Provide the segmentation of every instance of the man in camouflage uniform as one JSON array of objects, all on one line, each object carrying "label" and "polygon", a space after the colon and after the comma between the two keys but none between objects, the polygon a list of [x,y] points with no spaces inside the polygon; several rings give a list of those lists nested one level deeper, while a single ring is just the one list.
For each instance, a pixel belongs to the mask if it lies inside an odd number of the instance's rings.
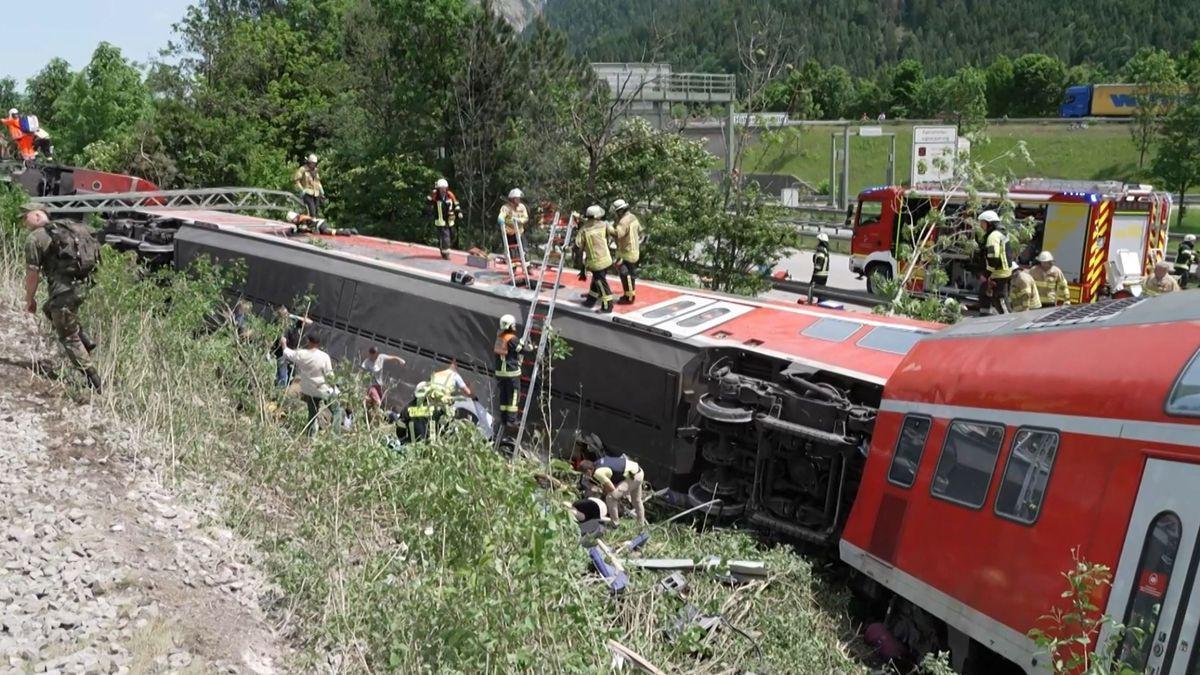
[{"label": "man in camouflage uniform", "polygon": [[24,223],[29,232],[25,247],[27,270],[25,281],[26,311],[32,314],[37,311],[36,291],[40,278],[44,275],[47,283],[48,299],[43,308],[68,356],[74,366],[84,373],[90,386],[98,392],[101,388],[101,381],[90,357],[90,350],[95,346],[81,329],[78,316],[78,310],[84,299],[86,288],[81,281],[57,273],[52,241],[46,227],[50,222],[48,215],[42,209],[34,208],[25,213]]}]

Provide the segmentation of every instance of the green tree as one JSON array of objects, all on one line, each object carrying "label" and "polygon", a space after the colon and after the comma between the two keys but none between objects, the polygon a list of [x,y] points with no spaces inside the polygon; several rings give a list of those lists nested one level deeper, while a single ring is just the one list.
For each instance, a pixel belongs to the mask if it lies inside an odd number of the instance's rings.
[{"label": "green tree", "polygon": [[889,92],[892,116],[899,118],[908,117],[921,107],[920,100],[925,79],[924,69],[920,62],[912,59],[905,59],[890,71],[891,84]]},{"label": "green tree", "polygon": [[989,65],[985,73],[986,83],[987,114],[992,117],[1004,117],[1008,115],[1013,104],[1014,92],[1013,88],[1014,76],[1013,63],[1006,55],[1000,55]]},{"label": "green tree", "polygon": [[825,70],[820,79],[815,92],[816,103],[825,119],[838,119],[849,116],[855,94],[853,81],[849,73],[845,68],[835,65]]},{"label": "green tree", "polygon": [[21,94],[17,89],[17,83],[13,78],[9,77],[0,78],[0,113],[6,114],[9,109],[15,107],[20,108],[24,102]]},{"label": "green tree", "polygon": [[950,79],[944,91],[945,101],[943,110],[955,121],[959,134],[963,135],[977,131],[983,127],[986,122],[987,106],[987,75],[978,69],[968,67],[963,69]]},{"label": "green tree", "polygon": [[1013,84],[1014,98],[1009,114],[1020,117],[1050,116],[1054,114],[1063,94],[1066,75],[1065,65],[1058,58],[1042,54],[1024,54],[1013,62]]},{"label": "green tree", "polygon": [[1161,50],[1145,48],[1138,51],[1125,65],[1122,72],[1125,79],[1136,86],[1134,97],[1137,106],[1130,127],[1131,137],[1139,153],[1139,168],[1144,166],[1147,153],[1159,130],[1160,119],[1181,92],[1182,82],[1177,72],[1175,62],[1169,54]]},{"label": "green tree", "polygon": [[1189,189],[1200,184],[1200,99],[1192,95],[1173,109],[1166,117],[1163,123],[1152,165],[1153,174],[1171,190],[1181,195],[1179,208],[1181,221],[1186,212],[1186,195]]},{"label": "green tree", "polygon": [[28,80],[26,89],[28,99],[26,104],[30,112],[39,116],[40,123],[53,133],[56,127],[55,103],[72,82],[75,76],[66,60],[55,57],[35,75]]},{"label": "green tree", "polygon": [[149,115],[151,108],[150,98],[137,69],[122,56],[119,48],[107,43],[101,43],[94,52],[90,63],[75,76],[71,83],[57,98],[54,104],[55,137],[62,154],[68,157],[81,157],[89,144],[100,141],[115,142]]}]

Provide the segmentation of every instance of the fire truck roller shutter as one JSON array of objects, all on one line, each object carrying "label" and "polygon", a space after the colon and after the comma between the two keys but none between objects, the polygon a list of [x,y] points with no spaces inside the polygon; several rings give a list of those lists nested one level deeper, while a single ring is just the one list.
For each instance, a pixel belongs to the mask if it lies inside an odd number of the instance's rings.
[{"label": "fire truck roller shutter", "polygon": [[1048,207],[1042,242],[1042,249],[1054,252],[1056,265],[1062,270],[1069,283],[1078,284],[1083,266],[1083,249],[1086,243],[1087,224],[1090,213],[1090,205],[1085,203],[1052,203]]},{"label": "fire truck roller shutter", "polygon": [[1108,250],[1108,256],[1110,260],[1115,259],[1117,251],[1126,250],[1134,252],[1139,262],[1145,260],[1145,238],[1149,215],[1148,211],[1128,211],[1114,213],[1113,222]]}]

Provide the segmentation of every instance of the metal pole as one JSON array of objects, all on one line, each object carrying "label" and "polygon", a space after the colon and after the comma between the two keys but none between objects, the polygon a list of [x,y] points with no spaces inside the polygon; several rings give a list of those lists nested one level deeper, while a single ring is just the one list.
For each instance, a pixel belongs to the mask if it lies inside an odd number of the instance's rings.
[{"label": "metal pole", "polygon": [[830,139],[831,143],[830,158],[829,183],[830,188],[830,206],[836,206],[840,203],[839,192],[839,184],[837,172],[838,160],[837,139],[835,134],[831,134]]},{"label": "metal pole", "polygon": [[850,186],[849,182],[850,174],[850,128],[848,124],[843,130],[842,183],[842,198],[840,206],[841,210],[845,211],[848,206]]},{"label": "metal pole", "polygon": [[732,175],[735,168],[735,137],[734,112],[734,101],[729,101],[727,108],[728,113],[727,126],[727,160],[726,162],[727,174]]},{"label": "metal pole", "polygon": [[895,185],[896,157],[896,136],[893,132],[890,136],[889,163],[887,179],[888,186]]}]

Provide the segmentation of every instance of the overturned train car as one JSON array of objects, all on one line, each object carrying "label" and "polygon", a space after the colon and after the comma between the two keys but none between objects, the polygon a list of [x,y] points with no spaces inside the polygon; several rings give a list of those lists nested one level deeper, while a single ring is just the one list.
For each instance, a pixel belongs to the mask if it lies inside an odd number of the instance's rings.
[{"label": "overturned train car", "polygon": [[[652,283],[638,283],[639,303],[609,316],[594,314],[580,303],[585,284],[563,274],[554,328],[571,346],[571,355],[554,366],[549,388],[551,419],[539,421],[555,431],[552,443],[565,451],[579,432],[597,432],[607,444],[641,461],[651,483],[694,505],[719,496],[722,516],[743,519],[764,530],[821,545],[834,545],[857,490],[884,382],[909,348],[934,327],[915,322],[731,296]],[[526,316],[533,292],[513,285],[497,265],[455,253],[445,261],[430,247],[366,237],[285,236],[290,228],[280,223],[226,213],[174,213],[149,231],[173,230],[174,263],[182,269],[201,257],[246,267],[245,282],[238,292],[264,311],[310,294],[315,300],[309,311],[333,356],[355,358],[372,344],[408,360],[389,396],[397,403],[407,400],[412,386],[452,359],[484,403],[492,401],[493,343],[498,315]],[[463,273],[472,275],[470,285],[461,283]]]}]

